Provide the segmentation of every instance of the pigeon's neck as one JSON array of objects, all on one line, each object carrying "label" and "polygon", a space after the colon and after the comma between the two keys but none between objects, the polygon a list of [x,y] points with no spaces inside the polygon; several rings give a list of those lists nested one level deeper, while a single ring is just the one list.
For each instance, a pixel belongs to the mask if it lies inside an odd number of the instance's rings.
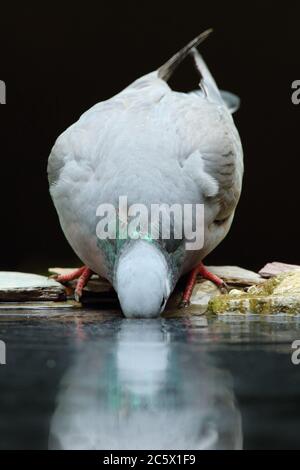
[{"label": "pigeon's neck", "polygon": [[[140,253],[141,249],[140,246],[144,247],[143,243],[157,245],[157,241],[154,241],[151,233],[137,228],[134,232],[130,231],[130,237],[128,234],[128,225],[125,225],[121,220],[117,220],[116,230],[116,234],[115,238],[108,238],[104,239],[98,238],[97,243],[104,257],[109,280],[113,283],[113,276],[119,259],[123,253],[131,251],[133,257],[135,252]],[[145,247],[144,251],[148,251]],[[141,241],[143,245],[140,245]]]}]

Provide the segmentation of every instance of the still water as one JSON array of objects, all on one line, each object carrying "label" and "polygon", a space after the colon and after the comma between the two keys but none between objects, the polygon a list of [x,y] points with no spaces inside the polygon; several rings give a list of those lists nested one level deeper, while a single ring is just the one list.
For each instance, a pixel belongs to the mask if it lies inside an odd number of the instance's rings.
[{"label": "still water", "polygon": [[249,448],[300,448],[298,433],[300,422],[300,367],[291,363],[292,341],[300,338],[300,319],[280,316],[264,317],[188,317],[153,320],[125,320],[117,313],[101,313],[95,310],[65,316],[37,317],[19,317],[11,313],[0,321],[0,338],[6,344],[6,365],[0,365],[0,449],[234,449]]}]

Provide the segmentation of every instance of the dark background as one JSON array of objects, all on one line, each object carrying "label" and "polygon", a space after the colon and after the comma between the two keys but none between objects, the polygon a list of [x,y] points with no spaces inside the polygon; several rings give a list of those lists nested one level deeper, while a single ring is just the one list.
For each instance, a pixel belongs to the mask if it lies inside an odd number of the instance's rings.
[{"label": "dark background", "polygon": [[[245,172],[243,192],[232,229],[226,239],[206,261],[218,264],[236,264],[251,268],[261,267],[265,262],[275,260],[300,264],[298,208],[299,170],[299,129],[300,107],[291,103],[291,83],[300,77],[299,41],[300,5],[293,1],[277,2],[271,1],[233,2],[210,1],[180,2],[128,2],[124,4],[100,2],[95,3],[61,4],[48,6],[43,2],[33,7],[29,3],[1,5],[0,24],[0,78],[7,84],[7,105],[0,106],[1,212],[0,269],[45,271],[49,265],[72,265],[79,263],[65,239],[49,195],[46,171],[47,159],[56,137],[86,110],[98,101],[109,98],[139,76],[155,69],[202,30],[212,26],[215,32],[200,48],[220,87],[237,93],[242,98],[242,107],[234,117],[243,142],[245,158]],[[198,82],[188,60],[178,72],[172,84],[177,90],[189,89]]]}]

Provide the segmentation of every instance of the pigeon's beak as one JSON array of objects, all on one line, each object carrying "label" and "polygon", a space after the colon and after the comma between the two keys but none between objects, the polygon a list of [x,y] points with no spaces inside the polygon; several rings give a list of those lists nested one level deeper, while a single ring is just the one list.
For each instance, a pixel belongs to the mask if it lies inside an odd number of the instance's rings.
[{"label": "pigeon's beak", "polygon": [[130,248],[120,257],[117,267],[114,285],[117,292],[123,313],[128,318],[153,318],[158,317],[163,310],[170,292],[168,276],[169,277],[167,264],[163,255],[157,247],[148,242],[139,240],[134,242]]}]

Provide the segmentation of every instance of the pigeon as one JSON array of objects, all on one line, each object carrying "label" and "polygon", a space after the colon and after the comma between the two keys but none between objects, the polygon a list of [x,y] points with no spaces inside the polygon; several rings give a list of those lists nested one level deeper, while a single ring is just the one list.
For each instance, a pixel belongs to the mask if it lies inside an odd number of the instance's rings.
[{"label": "pigeon", "polygon": [[[239,108],[239,97],[219,89],[197,48],[212,31],[207,30],[194,39],[158,69],[141,77],[112,98],[98,103],[88,110],[72,125],[59,136],[52,149],[48,163],[48,176],[51,195],[65,236],[84,266],[67,275],[58,276],[57,280],[63,283],[78,278],[75,294],[76,300],[80,300],[83,288],[94,273],[108,280],[116,290],[124,316],[131,318],[154,318],[162,313],[169,297],[181,276],[189,274],[182,301],[187,306],[198,274],[213,281],[221,288],[226,287],[222,280],[208,271],[202,261],[224,238],[229,231],[242,188],[243,166],[243,153],[240,138],[231,114]],[[120,198],[125,198],[129,208],[138,205],[151,212],[151,207],[203,207],[203,217],[198,219],[193,208],[190,224],[202,233],[203,242],[195,248],[188,247],[183,217],[170,218],[170,237],[165,237],[160,219],[155,221],[149,230],[141,228],[141,224],[129,233],[128,226],[136,218],[120,209]],[[199,75],[199,89],[189,92],[174,91],[168,83],[176,68],[188,55],[192,56]],[[106,223],[106,236],[99,236],[99,225],[106,217]],[[115,208],[116,230],[110,223],[113,218],[110,208]]]}]

